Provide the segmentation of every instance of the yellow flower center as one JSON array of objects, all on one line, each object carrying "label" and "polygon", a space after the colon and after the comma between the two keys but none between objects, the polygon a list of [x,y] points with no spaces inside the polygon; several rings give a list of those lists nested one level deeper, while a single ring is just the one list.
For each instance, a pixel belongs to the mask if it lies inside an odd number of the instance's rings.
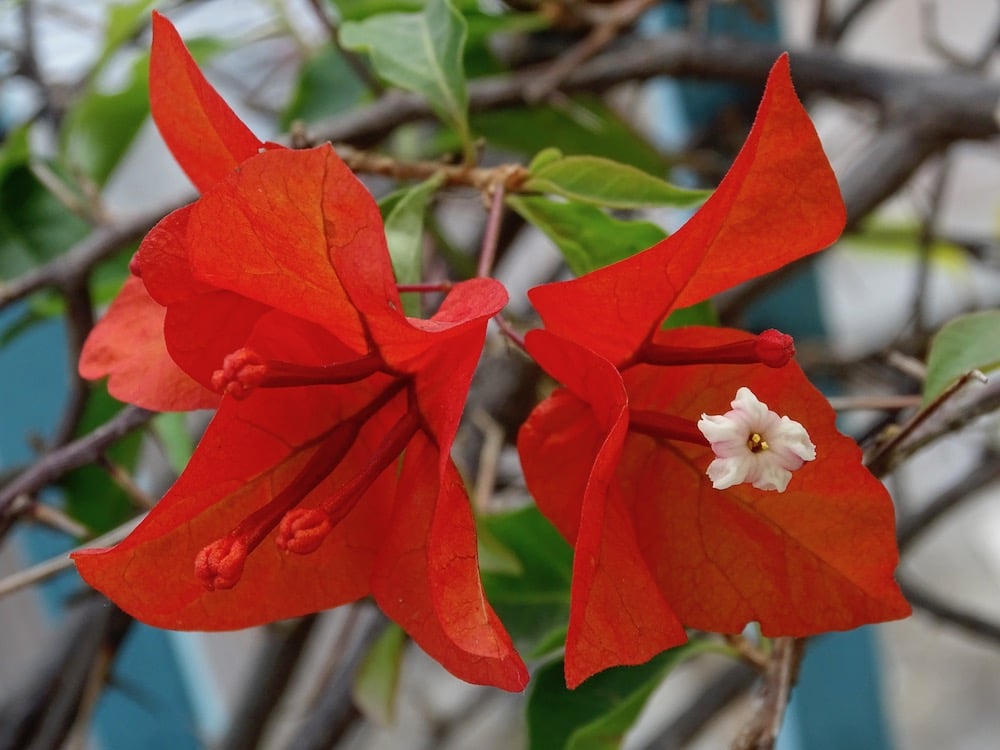
[{"label": "yellow flower center", "polygon": [[747,441],[747,446],[752,453],[758,453],[769,449],[768,443],[765,441],[759,433],[755,432],[750,435]]}]

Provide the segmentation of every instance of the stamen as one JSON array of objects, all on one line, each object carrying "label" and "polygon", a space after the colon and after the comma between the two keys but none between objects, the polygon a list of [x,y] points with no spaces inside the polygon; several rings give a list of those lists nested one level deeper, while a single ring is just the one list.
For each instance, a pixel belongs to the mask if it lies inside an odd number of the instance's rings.
[{"label": "stamen", "polygon": [[406,384],[405,379],[394,383],[353,416],[338,425],[322,439],[322,443],[288,485],[274,496],[272,500],[246,517],[226,536],[209,544],[198,553],[195,562],[195,574],[208,590],[233,587],[240,579],[246,558],[287,515],[340,464],[356,440],[361,428],[372,416],[393,399]]},{"label": "stamen", "polygon": [[314,508],[310,509],[296,508],[285,514],[280,523],[276,543],[280,549],[298,554],[308,554],[318,549],[325,537],[333,528],[330,518],[324,511]]},{"label": "stamen", "polygon": [[758,453],[769,449],[768,443],[763,439],[759,433],[755,432],[750,435],[747,441],[747,448],[753,453]]},{"label": "stamen", "polygon": [[311,366],[266,359],[250,348],[241,348],[226,356],[222,368],[215,371],[211,377],[212,386],[218,391],[238,399],[246,398],[256,387],[287,387],[330,384],[342,384],[360,381],[383,368],[383,363],[379,355],[373,352],[354,360],[322,366]]},{"label": "stamen", "polygon": [[678,440],[705,446],[709,444],[707,440],[694,421],[686,419],[673,415],[644,410],[630,409],[629,416],[629,430],[641,434],[660,439]]},{"label": "stamen", "polygon": [[240,580],[249,551],[243,540],[228,536],[214,542],[200,550],[195,559],[195,575],[209,591],[232,588]]},{"label": "stamen", "polygon": [[685,347],[661,345],[650,342],[645,345],[638,355],[641,362],[654,365],[731,364],[749,364],[760,363],[773,368],[782,367],[792,359],[795,353],[794,342],[791,336],[770,328],[752,339],[714,347]]},{"label": "stamen", "polygon": [[280,548],[294,553],[305,554],[316,550],[325,536],[353,510],[364,494],[387,467],[398,458],[420,426],[420,419],[418,410],[411,404],[410,408],[390,430],[384,439],[374,451],[365,467],[342,487],[331,499],[312,509],[293,509],[281,521],[277,543]]}]

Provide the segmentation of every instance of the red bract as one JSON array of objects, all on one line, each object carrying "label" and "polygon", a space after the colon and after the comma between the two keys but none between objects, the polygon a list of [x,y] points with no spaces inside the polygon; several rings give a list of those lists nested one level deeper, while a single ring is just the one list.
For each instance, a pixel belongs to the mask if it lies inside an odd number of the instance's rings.
[{"label": "red bract", "polygon": [[[837,185],[814,130],[793,91],[785,56],[773,67],[754,126],[734,165],[710,200],[674,235],[638,255],[575,280],[538,287],[529,294],[548,330],[529,332],[526,347],[548,373],[565,385],[536,408],[520,432],[518,445],[528,485],[540,508],[575,547],[570,624],[566,647],[566,677],[571,687],[608,666],[639,663],[687,638],[682,626],[733,634],[756,620],[765,635],[801,636],[902,617],[910,611],[892,576],[897,560],[892,503],[883,487],[862,465],[858,447],[836,431],[833,411],[792,361],[791,339],[772,331],[756,337],[738,331],[695,327],[662,331],[659,325],[671,312],[832,244],[844,226],[845,214]],[[704,414],[724,414],[740,387],[747,387],[769,406],[802,422],[816,446],[817,458],[796,470],[785,492],[766,492],[742,483],[719,491],[704,474],[714,455],[695,422]],[[755,433],[747,436],[747,453],[769,448]]]},{"label": "red bract", "polygon": [[[94,333],[80,366],[86,376],[110,375],[116,393],[143,404],[187,408],[213,401],[220,406],[184,473],[134,532],[115,548],[77,553],[74,561],[85,580],[140,620],[159,627],[212,630],[237,628],[318,611],[369,595],[432,656],[460,678],[513,690],[523,689],[528,673],[484,596],[479,578],[474,524],[464,486],[449,455],[489,319],[506,304],[506,293],[496,281],[483,279],[457,283],[431,320],[408,319],[402,314],[377,205],[329,145],[304,151],[252,148],[256,141],[202,79],[169,22],[156,15],[151,86],[155,117],[178,160],[203,192],[201,199],[167,216],[143,241],[133,267],[140,277],[130,280]],[[136,345],[153,363],[145,373],[137,364]],[[186,126],[204,137],[176,136]],[[134,340],[158,332],[155,343]]]}]

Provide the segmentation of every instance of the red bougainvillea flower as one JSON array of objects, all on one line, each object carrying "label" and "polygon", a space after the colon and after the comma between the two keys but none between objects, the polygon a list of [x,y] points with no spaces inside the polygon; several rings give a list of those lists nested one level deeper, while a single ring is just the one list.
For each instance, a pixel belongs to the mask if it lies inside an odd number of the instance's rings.
[{"label": "red bougainvillea flower", "polygon": [[[143,241],[132,266],[135,273],[88,343],[80,370],[89,376],[109,375],[118,395],[140,403],[181,408],[217,403],[220,407],[181,477],[138,527],[119,546],[74,554],[82,578],[140,620],[162,628],[215,630],[238,628],[325,609],[369,595],[432,656],[461,679],[520,691],[527,681],[526,669],[481,590],[474,525],[464,485],[449,455],[489,319],[506,304],[506,291],[490,278],[458,283],[429,321],[404,317],[376,204],[329,145],[305,151],[249,148],[245,129],[203,79],[171,26],[159,15],[154,19],[153,98],[174,92],[154,113],[179,161],[204,194],[195,202],[165,217]],[[133,347],[155,360],[147,372],[138,367]],[[182,127],[202,134],[175,137]]]},{"label": "red bougainvillea flower", "polygon": [[799,636],[903,617],[910,611],[892,576],[897,560],[892,503],[883,487],[862,465],[856,445],[836,431],[834,413],[794,362],[791,338],[774,330],[755,336],[735,330],[693,327],[661,331],[661,322],[672,311],[830,245],[843,229],[845,214],[837,185],[815,132],[792,87],[785,56],[774,65],[749,139],[711,199],[674,235],[638,255],[575,280],[538,287],[529,294],[547,328],[526,335],[527,351],[562,385],[532,413],[520,432],[518,445],[529,488],[541,509],[575,548],[570,622],[566,646],[566,677],[571,687],[608,666],[639,663],[686,639],[684,626],[733,634],[756,620],[765,635]]}]

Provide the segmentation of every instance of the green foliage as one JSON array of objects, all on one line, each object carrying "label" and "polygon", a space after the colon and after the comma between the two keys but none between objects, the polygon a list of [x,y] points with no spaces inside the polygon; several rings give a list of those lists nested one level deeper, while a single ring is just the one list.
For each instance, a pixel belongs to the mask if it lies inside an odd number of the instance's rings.
[{"label": "green foliage", "polygon": [[314,122],[344,112],[360,102],[366,91],[365,85],[346,61],[343,54],[332,44],[327,44],[309,57],[302,66],[291,101],[281,117],[281,127],[287,130],[295,120]]},{"label": "green foliage", "polygon": [[[416,284],[422,280],[422,266],[424,227],[424,219],[430,199],[443,183],[443,176],[439,174],[415,186],[398,191],[384,198],[380,203],[384,221],[386,238],[397,284]],[[407,315],[418,316],[420,311],[419,295],[407,294],[403,296],[404,309]]]},{"label": "green foliage", "polygon": [[616,667],[597,674],[572,691],[566,688],[563,675],[564,664],[561,659],[550,663],[538,670],[533,680],[527,707],[530,750],[614,750],[619,747],[626,732],[635,722],[652,693],[672,669],[687,659],[705,651],[716,649],[715,645],[705,641],[693,641],[660,654],[644,664],[631,667]]},{"label": "green foliage", "polygon": [[526,190],[554,194],[585,203],[613,208],[637,208],[659,206],[689,207],[704,201],[711,191],[691,190],[675,186],[629,165],[594,156],[564,156],[556,149],[549,149],[537,155],[530,168],[531,176],[524,185]]},{"label": "green foliage", "polygon": [[0,150],[0,278],[9,279],[54,258],[84,236],[88,226],[48,191],[32,171],[27,128],[20,128],[10,134]]},{"label": "green foliage", "polygon": [[570,269],[578,276],[621,260],[649,247],[665,237],[664,231],[656,225],[645,221],[623,221],[611,217],[595,206],[572,202],[559,203],[542,197],[510,196],[506,202],[527,221],[537,227],[551,239],[563,254]]},{"label": "green foliage", "polygon": [[383,725],[392,724],[395,713],[395,704],[404,648],[406,643],[406,633],[397,625],[393,623],[388,625],[369,650],[356,675],[352,691],[355,705],[368,719]]},{"label": "green foliage", "polygon": [[131,145],[149,113],[148,96],[148,78],[149,58],[148,54],[136,60],[132,67],[127,84],[117,93],[105,94],[91,88],[77,101],[68,113],[63,131],[63,158],[72,169],[81,171],[98,185],[104,185],[114,169]]},{"label": "green foliage", "polygon": [[467,160],[472,160],[472,143],[467,116],[467,94],[462,60],[467,31],[464,17],[446,0],[429,0],[422,13],[386,13],[367,18],[362,21],[345,23],[340,29],[340,42],[345,48],[368,53],[378,74],[392,84],[421,94],[442,119],[457,131],[465,148]]},{"label": "green foliage", "polygon": [[563,154],[598,156],[633,166],[649,174],[662,174],[668,166],[665,158],[597,96],[580,94],[557,105],[544,104],[506,108],[471,114],[471,121],[474,132],[484,137],[492,146],[529,156],[557,145]]},{"label": "green foliage", "polygon": [[930,403],[960,377],[969,371],[978,369],[984,372],[1000,368],[1000,311],[993,310],[965,315],[954,319],[942,327],[932,340],[927,363],[927,375],[924,385],[924,405]]},{"label": "green foliage", "polygon": [[480,526],[520,562],[520,571],[484,569],[483,581],[489,600],[515,640],[535,650],[544,643],[549,650],[554,642],[552,634],[556,630],[560,647],[569,609],[569,590],[572,573],[572,549],[533,505],[510,513],[480,516]]}]

